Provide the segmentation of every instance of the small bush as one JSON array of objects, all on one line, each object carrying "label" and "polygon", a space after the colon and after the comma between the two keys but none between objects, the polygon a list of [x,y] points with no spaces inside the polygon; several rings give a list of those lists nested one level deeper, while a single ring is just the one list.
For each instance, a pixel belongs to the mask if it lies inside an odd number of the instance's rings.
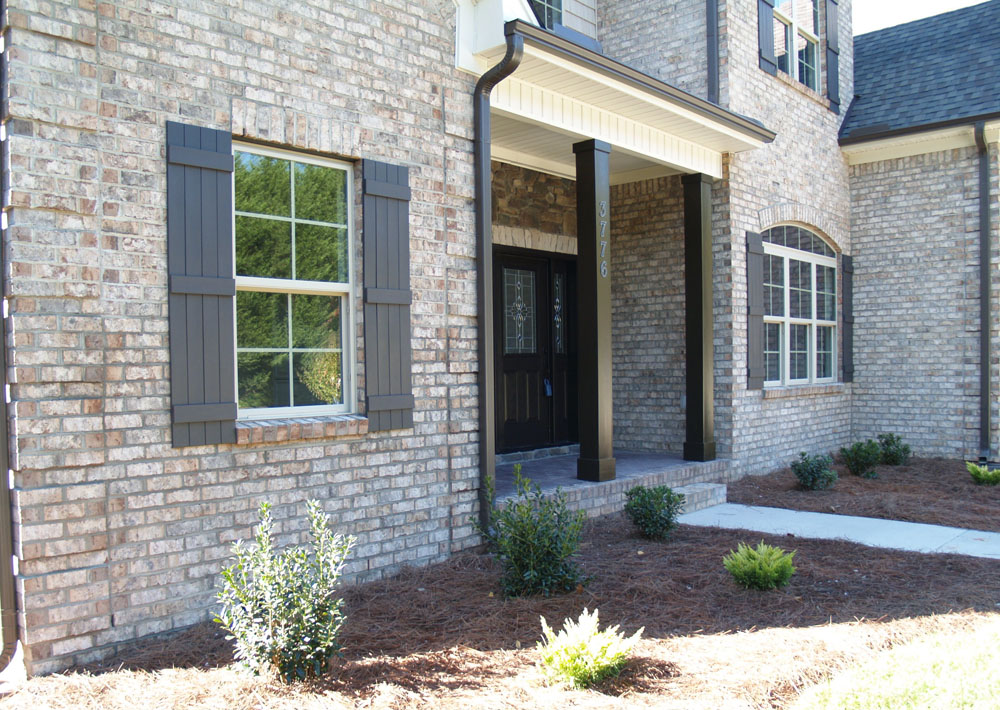
[{"label": "small bush", "polygon": [[[500,561],[502,569],[501,585],[505,596],[522,596],[572,590],[585,581],[573,558],[579,546],[585,516],[583,512],[571,512],[568,508],[565,494],[559,491],[551,498],[544,498],[538,486],[520,475],[521,468],[519,464],[514,467],[517,497],[499,508],[495,506],[491,507],[489,527],[484,529],[476,520],[476,526]],[[487,494],[492,501],[495,493],[494,481],[487,481]]]},{"label": "small bush", "polygon": [[849,447],[840,448],[840,454],[846,466],[852,474],[866,478],[877,478],[877,473],[874,468],[882,461],[882,451],[878,444],[870,439],[863,442],[856,442]]},{"label": "small bush", "polygon": [[633,636],[626,638],[618,632],[619,626],[613,626],[600,632],[597,608],[591,615],[585,607],[577,622],[566,619],[562,630],[556,633],[548,626],[545,617],[540,617],[544,641],[537,643],[543,666],[551,680],[566,682],[577,688],[586,688],[608,677],[617,675],[628,661],[629,654],[645,629],[641,627]]},{"label": "small bush", "polygon": [[784,586],[796,570],[792,562],[795,552],[787,553],[780,548],[767,545],[763,541],[754,548],[739,542],[737,551],[732,551],[723,558],[724,565],[736,582],[747,589],[768,590]]},{"label": "small bush", "polygon": [[902,439],[896,434],[878,434],[878,442],[881,449],[881,462],[886,465],[901,466],[906,464],[911,454],[911,450],[909,446],[903,443]]},{"label": "small bush", "polygon": [[256,674],[274,667],[286,681],[321,675],[325,672],[331,659],[339,653],[338,633],[344,620],[342,601],[335,593],[345,560],[355,540],[329,531],[329,516],[322,512],[317,501],[308,501],[307,506],[312,542],[309,550],[302,546],[275,551],[272,538],[272,522],[269,503],[261,503],[254,546],[247,546],[240,540],[233,545],[235,563],[222,570],[222,588],[218,595],[222,607],[217,620],[236,641],[235,657],[240,663]]},{"label": "small bush", "polygon": [[983,485],[995,485],[1000,484],[1000,469],[991,469],[986,465],[978,465],[972,462],[966,462],[967,469],[976,484]]},{"label": "small bush", "polygon": [[791,467],[801,487],[807,490],[823,490],[831,487],[837,480],[838,476],[832,469],[832,460],[830,456],[824,455],[809,456],[805,452],[801,452],[798,460],[792,462]]},{"label": "small bush", "polygon": [[677,525],[676,520],[685,502],[684,495],[676,493],[667,486],[659,486],[648,488],[644,486],[637,486],[626,491],[625,512],[643,536],[650,539],[665,540]]}]

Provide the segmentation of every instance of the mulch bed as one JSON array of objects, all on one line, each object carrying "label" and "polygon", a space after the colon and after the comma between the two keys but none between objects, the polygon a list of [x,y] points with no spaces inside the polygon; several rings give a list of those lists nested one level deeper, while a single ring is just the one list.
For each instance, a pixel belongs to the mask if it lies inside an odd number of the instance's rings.
[{"label": "mulch bed", "polygon": [[[333,697],[363,705],[391,690],[395,699],[384,707],[461,707],[472,698],[488,698],[499,707],[531,707],[543,702],[544,683],[531,681],[529,690],[513,690],[511,677],[534,677],[540,614],[555,626],[587,607],[600,609],[602,625],[619,624],[626,634],[645,626],[639,658],[618,678],[599,690],[607,700],[625,693],[625,707],[638,706],[720,707],[735,696],[753,698],[754,707],[780,707],[797,694],[802,677],[817,678],[845,644],[863,645],[855,636],[871,633],[863,629],[818,643],[811,636],[794,644],[772,634],[812,632],[811,626],[840,630],[836,624],[870,620],[881,629],[894,620],[911,620],[962,610],[996,612],[1000,597],[1000,561],[949,555],[926,555],[862,547],[850,543],[681,526],[666,544],[638,539],[622,514],[589,522],[579,560],[591,582],[583,589],[550,598],[505,599],[500,596],[497,564],[488,556],[466,552],[435,566],[407,570],[395,577],[345,590],[348,619],[342,632],[345,660],[335,674],[297,689],[293,707],[312,707],[307,698]],[[203,624],[162,641],[142,644],[113,660],[86,670],[97,674],[111,669],[216,668],[232,662],[232,648],[216,625]],[[797,572],[785,589],[764,593],[738,588],[721,565],[721,558],[741,541],[755,543],[761,539],[796,552]],[[252,707],[286,707],[288,689],[260,691],[268,701]],[[796,680],[787,680],[789,668],[802,666]],[[710,681],[698,674],[715,672]],[[562,702],[557,695],[543,703]]]},{"label": "mulch bed", "polygon": [[832,488],[825,491],[803,491],[789,467],[764,476],[749,476],[728,486],[727,498],[729,502],[763,506],[918,522],[1000,532],[1000,486],[982,486],[974,483],[961,461],[942,459],[912,459],[906,466],[878,466],[876,479],[866,479],[851,475],[841,463],[833,465],[840,478]]}]

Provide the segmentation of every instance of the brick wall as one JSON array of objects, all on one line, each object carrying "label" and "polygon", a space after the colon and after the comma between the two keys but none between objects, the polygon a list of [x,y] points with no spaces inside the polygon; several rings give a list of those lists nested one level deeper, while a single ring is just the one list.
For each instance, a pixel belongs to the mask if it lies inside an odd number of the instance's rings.
[{"label": "brick wall", "polygon": [[[337,529],[360,538],[348,568],[352,579],[376,578],[405,564],[438,560],[477,541],[471,526],[478,482],[476,431],[475,290],[470,98],[473,79],[453,69],[455,8],[449,3],[409,2],[162,3],[155,6],[113,2],[7,2],[7,146],[10,170],[7,289],[12,317],[13,446],[20,622],[27,661],[35,674],[98,657],[128,639],[181,626],[210,617],[217,572],[234,538],[248,536],[260,500],[273,501],[282,543],[303,538],[304,499],[319,497]],[[240,431],[243,444],[175,449],[170,446],[167,324],[164,130],[167,119],[224,129],[246,138],[348,159],[375,158],[411,167],[412,376],[416,405],[414,429],[372,434],[350,419],[301,426],[273,424]],[[354,324],[362,347],[360,317]]]}]

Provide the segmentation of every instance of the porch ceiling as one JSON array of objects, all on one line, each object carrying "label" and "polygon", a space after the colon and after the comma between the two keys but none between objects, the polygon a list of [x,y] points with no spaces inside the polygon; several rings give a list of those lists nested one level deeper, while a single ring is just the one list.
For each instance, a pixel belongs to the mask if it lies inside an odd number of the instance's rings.
[{"label": "porch ceiling", "polygon": [[[516,71],[494,88],[491,99],[492,149],[495,159],[571,178],[576,175],[572,144],[593,137],[613,145],[610,169],[613,184],[678,173],[702,173],[721,178],[723,153],[751,150],[773,139],[774,134],[753,121],[727,111],[598,54],[520,21],[507,28],[524,36],[524,56]],[[491,66],[500,61],[506,48],[502,46],[481,53]]]}]

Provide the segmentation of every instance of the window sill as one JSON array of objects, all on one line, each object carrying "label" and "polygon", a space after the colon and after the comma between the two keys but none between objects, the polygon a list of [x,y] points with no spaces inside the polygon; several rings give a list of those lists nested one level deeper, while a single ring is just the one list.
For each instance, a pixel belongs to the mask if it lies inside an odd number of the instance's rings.
[{"label": "window sill", "polygon": [[766,388],[763,391],[763,399],[767,400],[772,399],[780,399],[794,397],[842,394],[845,390],[845,384],[841,382],[833,383],[805,385],[795,385],[782,387]]},{"label": "window sill", "polygon": [[236,422],[237,444],[272,443],[299,440],[329,438],[365,435],[368,431],[368,418],[361,415],[353,414],[344,414],[321,417],[311,417],[240,421]]},{"label": "window sill", "polygon": [[820,104],[829,110],[831,106],[830,100],[825,96],[794,78],[779,69],[775,75],[770,75],[779,81]]}]

